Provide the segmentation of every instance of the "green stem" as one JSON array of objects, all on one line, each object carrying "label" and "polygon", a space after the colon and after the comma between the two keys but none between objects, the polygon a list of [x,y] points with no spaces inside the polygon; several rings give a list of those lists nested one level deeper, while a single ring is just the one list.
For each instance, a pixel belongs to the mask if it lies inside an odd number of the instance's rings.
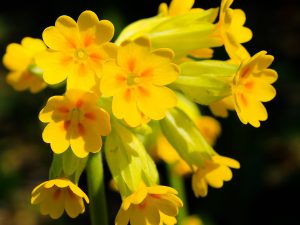
[{"label": "green stem", "polygon": [[92,225],[108,225],[107,205],[106,201],[104,181],[102,158],[101,152],[94,154],[90,154],[89,159],[87,166],[87,172],[88,190],[90,201],[90,213]]},{"label": "green stem", "polygon": [[181,225],[183,221],[183,219],[187,217],[188,215],[188,207],[186,198],[186,194],[184,181],[183,177],[173,172],[173,165],[169,164],[167,164],[167,170],[168,174],[169,182],[171,186],[172,187],[178,191],[178,198],[179,196],[183,203],[183,207],[179,209],[179,213],[177,218],[178,224],[179,225]]}]

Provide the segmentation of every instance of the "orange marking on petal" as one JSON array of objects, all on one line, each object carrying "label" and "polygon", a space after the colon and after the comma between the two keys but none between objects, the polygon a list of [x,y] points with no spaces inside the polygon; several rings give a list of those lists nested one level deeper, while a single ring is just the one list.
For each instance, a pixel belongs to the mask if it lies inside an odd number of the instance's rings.
[{"label": "orange marking on petal", "polygon": [[67,44],[70,45],[68,46],[75,49],[76,47],[76,43],[74,39],[68,38],[67,40]]},{"label": "orange marking on petal", "polygon": [[246,106],[248,105],[248,102],[245,96],[243,95],[245,94],[239,94],[241,100],[245,107]]},{"label": "orange marking on petal", "polygon": [[71,61],[72,63],[73,58],[72,60],[72,57],[68,56],[64,56],[66,57],[61,58],[60,63],[64,65],[69,64]]},{"label": "orange marking on petal", "polygon": [[59,199],[61,194],[61,190],[59,189],[58,189],[54,192],[53,197],[54,198],[52,199],[57,200]]},{"label": "orange marking on petal", "polygon": [[140,75],[142,77],[147,77],[152,76],[153,70],[153,68],[148,68],[143,71],[142,72]]},{"label": "orange marking on petal", "polygon": [[117,74],[116,76],[116,80],[118,83],[122,83],[126,81],[126,77],[125,76],[121,74]]},{"label": "orange marking on petal", "polygon": [[61,113],[65,113],[66,114],[70,112],[69,108],[68,108],[65,106],[60,106],[59,108],[58,106],[58,111]]},{"label": "orange marking on petal", "polygon": [[83,136],[85,132],[85,130],[84,126],[80,123],[78,123],[77,128],[78,126],[78,131],[79,135]]},{"label": "orange marking on petal", "polygon": [[81,99],[79,99],[78,101],[77,99],[76,105],[75,103],[76,108],[80,108],[84,103],[85,102]]},{"label": "orange marking on petal", "polygon": [[127,89],[124,95],[124,98],[128,103],[131,99],[131,89]]},{"label": "orange marking on petal", "polygon": [[94,61],[95,62],[100,63],[103,59],[102,55],[101,55],[98,53],[93,53],[89,54],[90,59]]},{"label": "orange marking on petal", "polygon": [[150,196],[157,199],[161,199],[161,196],[158,194],[150,194]]},{"label": "orange marking on petal", "polygon": [[69,196],[73,199],[76,199],[76,196],[69,188],[67,189],[68,191]]},{"label": "orange marking on petal", "polygon": [[145,201],[137,205],[138,208],[142,210],[146,208],[147,204],[147,202]]},{"label": "orange marking on petal", "polygon": [[245,78],[248,74],[250,70],[250,69],[251,68],[247,67],[245,68],[241,71],[240,76],[241,78]]},{"label": "orange marking on petal", "polygon": [[135,68],[136,64],[136,60],[134,58],[130,58],[132,59],[129,59],[127,63],[128,67],[128,70],[131,72],[133,72]]},{"label": "orange marking on petal", "polygon": [[87,47],[93,43],[94,41],[94,37],[91,35],[86,35],[84,38],[84,46]]},{"label": "orange marking on petal", "polygon": [[253,88],[254,84],[254,82],[252,81],[248,81],[250,82],[246,82],[244,85],[245,88],[249,89],[249,90]]},{"label": "orange marking on petal", "polygon": [[91,112],[87,112],[84,114],[85,118],[92,120],[95,120],[96,118],[95,114]]},{"label": "orange marking on petal", "polygon": [[64,130],[68,130],[69,126],[70,128],[71,121],[70,120],[66,120],[65,122],[64,120],[63,128]]},{"label": "orange marking on petal", "polygon": [[146,97],[150,95],[149,91],[144,88],[140,86],[139,85],[138,90],[139,92],[141,96],[142,96]]}]

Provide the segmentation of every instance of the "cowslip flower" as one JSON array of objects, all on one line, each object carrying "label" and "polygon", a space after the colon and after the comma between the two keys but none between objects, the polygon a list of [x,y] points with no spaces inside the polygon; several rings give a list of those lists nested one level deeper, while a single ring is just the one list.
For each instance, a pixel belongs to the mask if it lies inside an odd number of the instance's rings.
[{"label": "cowslip flower", "polygon": [[244,60],[241,65],[233,80],[232,89],[232,93],[234,101],[234,105],[238,116],[242,123],[246,124],[248,123],[255,127],[260,127],[260,121],[265,121],[268,116],[267,112],[262,102],[267,102],[271,100],[275,97],[276,93],[275,88],[271,84],[276,81],[278,76],[276,71],[268,68],[274,59],[274,56],[268,55],[266,51],[261,51],[250,58]]},{"label": "cowslip flower", "polygon": [[39,115],[40,120],[45,123],[49,123],[45,128],[42,135],[45,142],[50,144],[54,153],[59,154],[67,150],[70,145],[74,155],[80,158],[86,157],[90,152],[94,153],[100,151],[102,144],[101,136],[109,134],[110,130],[110,118],[108,113],[96,105],[98,98],[96,94],[79,90],[68,90],[64,96],[54,96],[49,99],[45,107],[41,111]]},{"label": "cowslip flower", "polygon": [[218,155],[214,155],[210,160],[206,160],[203,167],[198,167],[196,171],[192,177],[192,188],[196,197],[205,197],[208,192],[208,185],[215,188],[221,188],[224,181],[230,181],[232,178],[232,173],[230,168],[240,169],[240,165],[238,161],[230,158]]},{"label": "cowslip flower", "polygon": [[45,215],[49,215],[52,219],[56,219],[62,216],[64,209],[68,215],[72,218],[76,217],[80,214],[84,213],[85,209],[83,198],[89,204],[89,199],[87,195],[77,186],[69,180],[65,178],[59,178],[44,182],[39,185],[33,189],[32,194],[31,200],[31,204],[40,205],[40,210],[41,214]]},{"label": "cowslip flower", "polygon": [[182,201],[177,196],[177,191],[170,187],[158,185],[156,186],[146,187],[142,187],[124,200],[122,204],[115,220],[115,225],[126,225],[130,222],[131,225],[137,225],[146,224],[159,225],[161,224],[172,225],[176,223],[176,217],[178,213],[178,208],[183,206]]},{"label": "cowslip flower", "polygon": [[112,38],[114,33],[114,27],[112,23],[107,20],[99,20],[96,14],[91,11],[83,11],[80,15],[76,23],[71,17],[65,16],[61,16],[55,21],[55,26],[51,26],[45,29],[43,33],[43,39],[45,43],[49,48],[47,51],[45,51],[37,56],[37,63],[44,71],[43,78],[49,84],[57,84],[67,79],[67,89],[80,89],[97,91],[97,86],[99,82],[100,71],[102,63],[107,59],[115,56],[115,52],[116,48],[114,44],[109,42]]},{"label": "cowslip flower", "polygon": [[161,49],[151,50],[149,39],[142,37],[131,41],[126,41],[122,43],[117,52],[117,58],[104,63],[100,88],[101,92],[104,96],[113,96],[112,103],[112,113],[119,119],[124,119],[128,126],[135,127],[141,124],[146,118],[158,120],[163,118],[167,109],[174,107],[177,101],[176,94],[170,89],[165,86],[176,80],[179,74],[179,70],[177,66],[171,62],[174,53],[168,49]]},{"label": "cowslip flower", "polygon": [[204,225],[203,221],[199,217],[195,215],[190,215],[192,216],[185,217],[183,220],[182,225]]},{"label": "cowslip flower", "polygon": [[29,89],[31,93],[36,93],[44,89],[47,85],[43,80],[40,74],[34,74],[34,69],[39,70],[38,72],[42,72],[36,67],[34,58],[36,54],[46,49],[46,47],[42,40],[28,37],[22,38],[21,44],[13,43],[8,45],[5,54],[3,58],[3,63],[6,68],[10,70],[8,76],[6,77],[7,83],[11,85],[15,90],[20,91],[24,90]]},{"label": "cowslip flower", "polygon": [[219,122],[215,119],[213,117],[207,116],[199,116],[196,121],[195,120],[196,125],[207,142],[212,146],[215,144],[217,138],[220,136],[221,132],[221,126]]},{"label": "cowslip flower", "polygon": [[221,5],[219,16],[219,20],[217,24],[218,35],[222,41],[227,52],[231,59],[236,59],[234,60],[240,59],[240,55],[246,55],[248,54],[245,48],[241,44],[249,41],[252,37],[252,33],[250,29],[244,26],[246,19],[245,13],[240,9],[231,9],[230,7],[234,0],[222,0]]}]

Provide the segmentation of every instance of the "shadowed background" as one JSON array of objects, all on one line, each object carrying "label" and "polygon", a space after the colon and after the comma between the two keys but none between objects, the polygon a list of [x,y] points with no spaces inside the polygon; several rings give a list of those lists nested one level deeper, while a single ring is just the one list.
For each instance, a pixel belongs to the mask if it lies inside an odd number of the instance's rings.
[{"label": "shadowed background", "polygon": [[[278,71],[279,78],[275,85],[277,92],[276,98],[265,105],[269,113],[269,119],[258,129],[248,126],[244,126],[232,111],[228,119],[220,119],[223,130],[215,148],[220,154],[240,160],[241,169],[234,172],[233,180],[227,183],[219,190],[210,188],[208,197],[196,199],[192,193],[190,185],[190,178],[186,179],[188,195],[188,206],[191,213],[199,215],[207,225],[250,225],[257,224],[280,225],[298,225],[299,208],[291,207],[299,204],[300,176],[300,77],[297,65],[300,59],[300,6],[297,0],[276,0],[270,1],[236,0],[232,8],[242,8],[247,16],[246,24],[254,33],[253,39],[245,45],[251,55],[261,50],[266,50],[276,58],[271,67]],[[41,140],[42,127],[37,116],[49,96],[63,93],[63,89],[47,89],[38,94],[33,95],[28,92],[15,92],[5,81],[6,71],[1,64],[0,69],[0,225],[55,225],[89,224],[88,212],[73,221],[64,215],[58,222],[40,215],[37,207],[30,205],[30,194],[33,187],[47,179],[52,154],[49,146]],[[63,0],[39,1],[28,0],[26,1],[8,1],[0,9],[0,56],[2,57],[8,44],[12,42],[20,43],[21,39],[26,36],[40,38],[44,29],[53,24],[59,15],[69,15],[76,20],[82,11],[89,9],[97,13],[100,19],[109,19],[115,24],[116,36],[124,26],[133,21],[156,15],[160,0],[130,0],[124,1],[118,0],[86,1]],[[107,193],[111,224],[121,202],[117,193],[110,191],[107,186]],[[195,5],[203,8],[218,7],[220,0],[200,0]],[[164,165],[158,164],[162,183],[167,184]],[[222,48],[216,50],[216,59],[227,59]],[[80,181],[85,191],[85,174]],[[109,181],[110,175],[106,166],[106,180]]]}]

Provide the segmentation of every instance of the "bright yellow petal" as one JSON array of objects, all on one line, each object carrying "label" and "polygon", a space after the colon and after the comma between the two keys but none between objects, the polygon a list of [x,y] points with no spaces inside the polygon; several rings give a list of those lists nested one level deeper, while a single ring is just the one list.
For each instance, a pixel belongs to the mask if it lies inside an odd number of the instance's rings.
[{"label": "bright yellow petal", "polygon": [[122,209],[124,208],[120,208],[117,215],[115,219],[115,225],[127,225],[129,221],[130,215],[131,217],[130,213],[130,210],[125,211],[125,210]]},{"label": "bright yellow petal", "polygon": [[119,119],[124,119],[127,124],[132,127],[135,127],[141,124],[142,120],[142,116],[140,111],[138,110],[137,105],[137,101],[135,91],[131,89],[127,88],[123,88],[114,95],[112,102],[112,111],[115,116]]},{"label": "bright yellow petal", "polygon": [[61,82],[65,80],[70,73],[72,72],[73,66],[73,61],[71,56],[70,55],[66,55],[58,52],[53,52],[48,50],[38,54],[36,57],[36,62],[39,67],[44,71],[43,76],[44,79],[46,83],[51,84],[56,84]]},{"label": "bright yellow petal", "polygon": [[159,120],[163,118],[167,109],[174,107],[177,103],[177,98],[175,93],[168,88],[166,87],[158,87],[153,85],[149,86],[141,87],[138,88],[138,106],[142,113],[152,119]]},{"label": "bright yellow petal", "polygon": [[72,150],[77,157],[82,158],[86,157],[90,151],[94,153],[100,151],[102,146],[102,140],[101,135],[97,132],[93,126],[91,127],[86,126],[86,124],[81,123],[77,123],[77,127],[73,127],[71,136],[70,143]]},{"label": "bright yellow petal", "polygon": [[74,195],[73,193],[66,191],[65,196],[65,208],[66,212],[71,218],[75,218],[80,214],[84,212],[85,210],[84,204],[82,199]]},{"label": "bright yellow petal", "polygon": [[46,46],[42,40],[34,38],[26,37],[22,39],[21,44],[28,52],[30,54],[33,56],[38,53],[42,51],[46,50]]},{"label": "bright yellow petal", "polygon": [[94,71],[85,63],[79,63],[75,65],[72,73],[68,75],[67,84],[67,90],[73,89],[77,89],[89,91],[94,91],[98,88],[96,86],[99,82],[99,78],[97,77],[96,76]]},{"label": "bright yellow petal", "polygon": [[102,78],[100,83],[100,87],[101,93],[105,96],[113,96],[119,90],[123,87],[126,86],[127,80],[127,76],[126,72],[116,65],[115,61],[107,61],[103,66],[102,74]]},{"label": "bright yellow petal", "polygon": [[65,103],[64,96],[53,96],[49,98],[45,107],[40,111],[39,116],[39,120],[45,123],[53,121],[53,119],[59,119],[57,118],[53,118],[53,114],[55,110],[56,111],[59,105],[63,105],[61,104]]},{"label": "bright yellow petal", "polygon": [[20,44],[12,43],[7,46],[6,53],[3,58],[3,62],[4,66],[8,68],[9,70],[18,71],[25,71],[31,62],[32,58],[31,56]]},{"label": "bright yellow petal", "polygon": [[66,130],[64,126],[64,122],[57,122],[59,123],[50,122],[45,128],[42,135],[43,139],[46,143],[50,143],[52,149],[54,153],[59,154],[65,151],[69,146],[69,141],[68,141],[66,136],[67,134]]},{"label": "bright yellow petal", "polygon": [[186,13],[191,9],[194,4],[194,0],[172,0],[170,4],[169,11],[169,15],[172,16],[180,15]]}]

